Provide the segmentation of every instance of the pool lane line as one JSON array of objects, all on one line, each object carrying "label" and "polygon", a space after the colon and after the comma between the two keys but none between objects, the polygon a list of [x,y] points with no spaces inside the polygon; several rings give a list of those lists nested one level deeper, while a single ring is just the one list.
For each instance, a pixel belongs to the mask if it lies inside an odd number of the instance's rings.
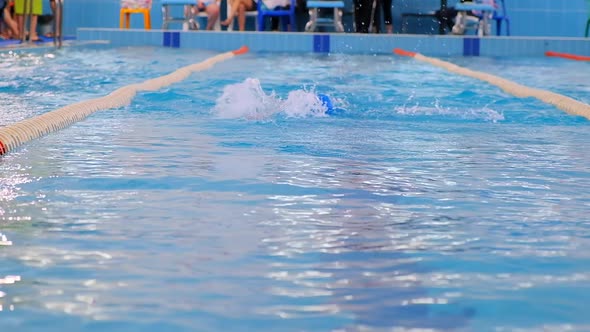
[{"label": "pool lane line", "polygon": [[249,48],[245,45],[238,49],[213,56],[201,62],[180,68],[170,74],[147,80],[141,83],[131,84],[120,88],[105,96],[87,100],[73,104],[9,125],[0,128],[0,155],[6,154],[27,142],[68,126],[84,119],[96,111],[120,107],[130,104],[134,96],[141,91],[154,91],[185,79],[195,72],[211,68],[214,64],[248,52]]},{"label": "pool lane line", "polygon": [[580,61],[590,61],[590,56],[586,56],[568,53],[561,53],[552,51],[548,51],[544,53],[546,54],[545,55],[549,57],[556,57],[573,60]]},{"label": "pool lane line", "polygon": [[236,50],[230,51],[235,55],[241,55],[247,53],[249,50],[250,49],[246,46],[242,46],[242,47]]},{"label": "pool lane line", "polygon": [[392,52],[401,56],[406,56],[446,69],[451,72],[478,79],[499,87],[504,91],[517,97],[523,98],[530,97],[534,97],[546,103],[553,105],[562,110],[573,115],[583,116],[590,121],[590,105],[581,102],[572,98],[546,90],[528,87],[500,77],[486,73],[469,69],[438,59],[425,56],[419,53],[411,52],[396,48]]}]

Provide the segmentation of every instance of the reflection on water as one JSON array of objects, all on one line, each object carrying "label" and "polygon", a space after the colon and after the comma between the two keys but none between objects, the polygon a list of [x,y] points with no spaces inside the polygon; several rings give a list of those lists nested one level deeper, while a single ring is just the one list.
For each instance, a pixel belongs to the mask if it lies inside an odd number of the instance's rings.
[{"label": "reflection on water", "polygon": [[[581,302],[589,296],[590,200],[583,194],[590,185],[587,124],[546,111],[537,118],[535,106],[502,96],[479,83],[469,82],[469,92],[446,84],[443,72],[414,63],[396,62],[386,57],[303,57],[272,57],[257,62],[245,56],[187,81],[168,90],[142,94],[127,108],[100,112],[81,123],[28,144],[0,159],[0,318],[5,329],[18,331],[109,330],[134,331],[303,331],[453,331],[585,329],[590,323]],[[268,117],[265,121],[218,118],[215,108],[225,86],[243,82],[246,77],[258,77],[262,89],[284,95],[314,85],[339,99],[350,112],[341,117]],[[194,57],[168,52],[149,55],[131,50],[64,55],[38,59],[64,66],[62,56],[75,58],[81,68],[71,65],[72,74],[84,83],[61,82],[60,89],[79,89],[84,96],[101,93],[100,85],[111,87],[138,78],[125,71],[128,65],[148,77],[142,69],[152,63],[161,71]],[[48,105],[6,114],[6,123],[52,106]],[[288,83],[275,71],[290,67]],[[466,94],[479,98],[464,108]],[[418,102],[415,112],[399,112]],[[319,74],[326,78],[321,83],[310,80]],[[69,96],[51,103],[68,103]],[[107,71],[123,70],[119,76]],[[521,121],[531,115],[533,122]]]},{"label": "reflection on water", "polygon": [[4,246],[8,246],[12,245],[12,241],[8,240],[8,239],[5,234],[0,233],[0,245]]}]

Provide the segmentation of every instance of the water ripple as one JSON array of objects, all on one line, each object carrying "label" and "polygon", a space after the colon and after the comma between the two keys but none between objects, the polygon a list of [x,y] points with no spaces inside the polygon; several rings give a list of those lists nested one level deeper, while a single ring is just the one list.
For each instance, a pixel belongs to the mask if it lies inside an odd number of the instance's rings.
[{"label": "water ripple", "polygon": [[[535,101],[513,98],[483,83],[459,76],[450,85],[446,71],[398,58],[327,55],[282,56],[259,54],[239,57],[164,90],[139,95],[131,106],[97,113],[85,121],[28,144],[0,159],[0,308],[4,328],[22,331],[103,330],[116,326],[124,330],[161,331],[277,330],[286,331],[387,331],[586,330],[590,322],[582,304],[590,292],[590,223],[590,198],[585,194],[590,186],[588,123]],[[47,56],[26,53],[2,55],[0,126],[155,75],[207,57],[211,53],[152,48],[123,48],[119,49],[66,50]],[[214,110],[224,87],[244,81],[248,77],[258,78],[261,89],[286,97],[292,91],[319,91],[332,95],[349,112],[335,117],[272,117],[266,121],[219,119]],[[517,63],[510,75],[524,83],[545,84],[527,64]],[[556,76],[556,87],[583,97],[577,73],[571,86],[562,74]],[[492,69],[505,64],[474,58],[473,66]],[[571,64],[570,72],[583,72]]]}]

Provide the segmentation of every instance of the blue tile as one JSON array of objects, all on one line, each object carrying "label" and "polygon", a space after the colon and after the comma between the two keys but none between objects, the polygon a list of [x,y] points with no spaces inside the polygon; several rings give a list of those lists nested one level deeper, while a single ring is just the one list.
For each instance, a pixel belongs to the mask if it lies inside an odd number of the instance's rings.
[{"label": "blue tile", "polygon": [[178,48],[180,47],[180,33],[178,32],[172,32],[171,39],[171,47]]},{"label": "blue tile", "polygon": [[165,47],[170,47],[171,43],[171,32],[165,31],[163,34],[163,40],[162,45]]},{"label": "blue tile", "polygon": [[164,47],[168,47],[179,48],[180,46],[180,33],[176,31],[167,31],[163,32],[163,39],[162,44]]},{"label": "blue tile", "polygon": [[479,56],[480,54],[480,38],[465,37],[463,40],[463,55],[466,56]]},{"label": "blue tile", "polygon": [[330,35],[325,34],[327,35],[314,35],[313,44],[313,51],[317,53],[329,53],[330,51]]}]

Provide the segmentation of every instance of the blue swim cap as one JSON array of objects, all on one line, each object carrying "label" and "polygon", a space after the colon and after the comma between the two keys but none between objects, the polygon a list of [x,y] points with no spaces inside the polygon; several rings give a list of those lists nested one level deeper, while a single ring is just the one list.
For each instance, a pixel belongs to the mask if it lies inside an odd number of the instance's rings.
[{"label": "blue swim cap", "polygon": [[333,110],[333,105],[330,99],[327,95],[323,94],[317,94],[317,96],[318,98],[327,109],[326,112],[326,114],[330,114],[334,109]]}]

